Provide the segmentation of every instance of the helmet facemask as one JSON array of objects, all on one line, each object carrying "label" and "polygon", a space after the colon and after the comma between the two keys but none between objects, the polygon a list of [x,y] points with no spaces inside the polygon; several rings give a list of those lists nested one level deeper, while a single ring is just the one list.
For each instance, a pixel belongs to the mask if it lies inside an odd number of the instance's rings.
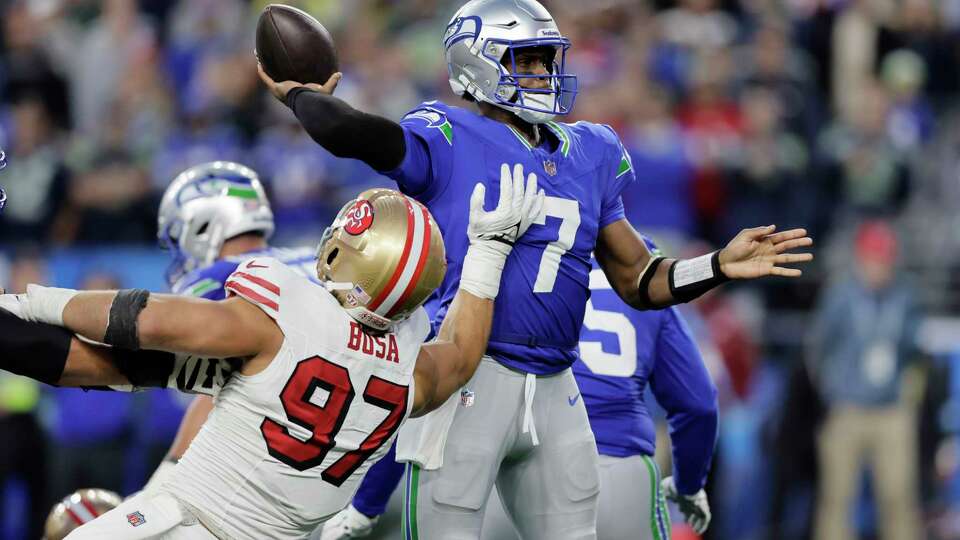
[{"label": "helmet facemask", "polygon": [[[565,73],[566,53],[570,47],[570,41],[564,37],[520,40],[487,39],[482,55],[492,61],[497,63],[500,69],[500,77],[493,98],[493,104],[509,110],[527,122],[535,124],[551,121],[558,115],[565,115],[571,112],[577,93],[577,76]],[[548,47],[554,50],[553,58],[546,62],[548,71],[546,74],[519,73],[517,69],[517,56],[523,49]],[[525,79],[547,80],[546,88],[534,88],[526,87],[521,83]]]}]

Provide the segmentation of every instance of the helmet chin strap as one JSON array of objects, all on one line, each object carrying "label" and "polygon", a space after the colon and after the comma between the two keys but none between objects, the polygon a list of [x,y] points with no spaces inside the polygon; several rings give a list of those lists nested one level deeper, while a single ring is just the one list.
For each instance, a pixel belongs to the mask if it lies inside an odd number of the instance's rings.
[{"label": "helmet chin strap", "polygon": [[[521,119],[532,124],[536,124],[545,123],[553,120],[557,115],[552,112],[535,111],[527,109],[514,109],[513,112]],[[529,105],[533,105],[551,111],[555,110],[556,105],[556,93],[548,94],[534,94],[524,95],[523,100]]]},{"label": "helmet chin strap", "polygon": [[351,290],[354,288],[354,284],[349,282],[342,282],[324,281],[322,284],[325,289],[329,291],[347,290]]}]

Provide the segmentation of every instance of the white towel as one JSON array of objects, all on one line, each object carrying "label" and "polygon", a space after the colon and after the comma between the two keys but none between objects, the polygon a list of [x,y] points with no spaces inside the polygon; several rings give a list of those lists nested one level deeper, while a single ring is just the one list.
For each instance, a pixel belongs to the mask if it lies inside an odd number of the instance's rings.
[{"label": "white towel", "polygon": [[413,462],[425,470],[434,470],[440,468],[443,463],[443,453],[448,434],[460,400],[460,391],[453,393],[441,407],[421,417],[408,419],[400,429],[397,441],[396,461],[401,462]]}]

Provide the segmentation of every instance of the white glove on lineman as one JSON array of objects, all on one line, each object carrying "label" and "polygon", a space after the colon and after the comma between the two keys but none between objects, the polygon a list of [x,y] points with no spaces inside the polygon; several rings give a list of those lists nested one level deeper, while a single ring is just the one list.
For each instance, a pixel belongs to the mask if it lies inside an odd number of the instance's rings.
[{"label": "white glove on lineman", "polygon": [[678,508],[683,515],[685,520],[694,530],[698,535],[702,535],[707,529],[711,520],[711,514],[707,496],[703,489],[692,495],[681,495],[677,490],[673,477],[671,476],[663,479],[661,483],[661,489],[666,499],[677,504]]},{"label": "white glove on lineman", "polygon": [[320,540],[340,540],[365,537],[369,535],[378,521],[380,516],[370,518],[358,511],[351,504],[324,523],[320,536]]},{"label": "white glove on lineman", "polygon": [[489,212],[483,210],[485,187],[481,182],[476,185],[470,200],[470,217],[467,234],[470,240],[470,246],[464,259],[460,283],[460,288],[482,298],[493,299],[497,296],[502,269],[515,241],[526,231],[542,210],[545,197],[543,190],[538,191],[536,174],[528,174],[525,187],[522,164],[515,164],[512,174],[508,163],[501,164],[500,193],[497,208]]},{"label": "white glove on lineman", "polygon": [[6,294],[0,295],[0,307],[27,321],[44,323],[63,327],[63,311],[68,302],[80,292],[76,290],[48,287],[32,284],[28,284],[26,294]]}]

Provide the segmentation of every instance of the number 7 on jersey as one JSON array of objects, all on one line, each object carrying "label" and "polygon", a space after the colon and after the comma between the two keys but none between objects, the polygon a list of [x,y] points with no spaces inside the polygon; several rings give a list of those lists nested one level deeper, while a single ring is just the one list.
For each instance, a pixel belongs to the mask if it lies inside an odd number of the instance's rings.
[{"label": "number 7 on jersey", "polygon": [[545,225],[547,216],[561,218],[561,223],[557,240],[548,244],[542,256],[533,292],[538,293],[548,293],[553,291],[562,256],[573,247],[576,235],[581,221],[578,201],[556,197],[546,196],[543,209],[534,221],[534,224]]}]

